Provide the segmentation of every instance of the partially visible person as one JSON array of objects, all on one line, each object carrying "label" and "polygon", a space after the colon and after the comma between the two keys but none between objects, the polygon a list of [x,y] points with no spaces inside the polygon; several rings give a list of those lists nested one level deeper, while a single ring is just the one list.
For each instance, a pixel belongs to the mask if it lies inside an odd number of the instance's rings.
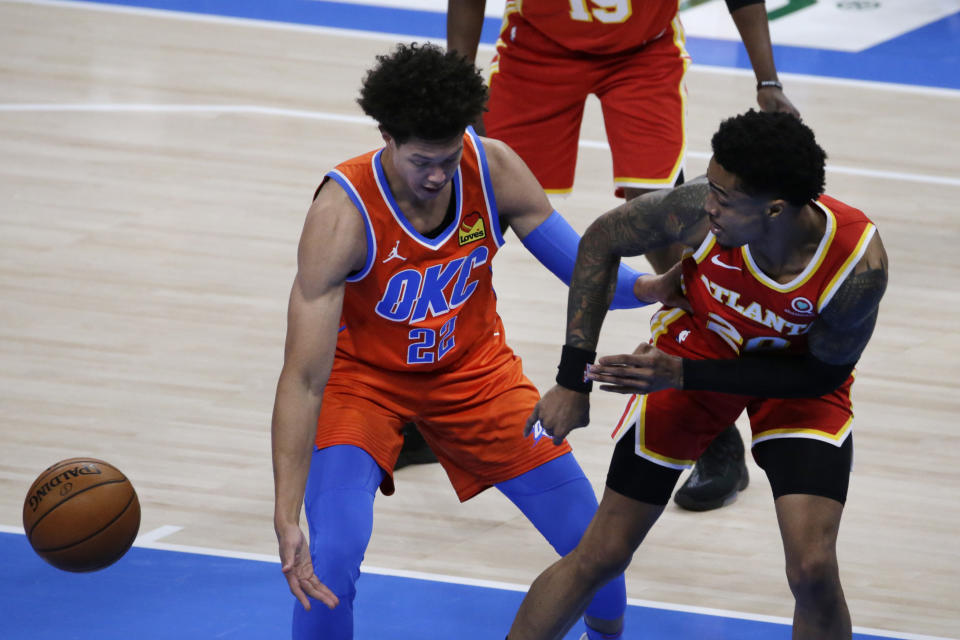
[{"label": "partially visible person", "polygon": [[[600,584],[624,570],[664,508],[682,469],[692,465],[716,434],[745,409],[750,417],[754,457],[770,481],[785,554],[787,579],[795,600],[792,637],[798,640],[851,639],[851,621],[839,577],[836,542],[847,491],[853,451],[851,393],[854,368],[872,335],[888,276],[887,256],[876,229],[864,213],[823,193],[825,155],[810,130],[792,115],[750,112],[724,121],[712,139],[713,154],[704,179],[635,199],[597,219],[584,234],[569,293],[567,334],[555,387],[545,394],[526,424],[539,427],[561,445],[570,430],[588,424],[590,386],[633,396],[620,426],[625,432],[614,451],[599,511],[576,549],[539,575],[524,600],[509,635],[511,640],[560,638]],[[665,291],[683,292],[686,303],[661,308],[651,319],[651,343],[640,345],[633,353],[604,357],[592,365],[611,283],[621,256],[637,255],[675,241],[689,248],[681,264],[664,275],[648,278],[643,286],[663,300]]]},{"label": "partially visible person", "polygon": [[[503,143],[478,137],[468,126],[483,110],[488,91],[477,69],[463,57],[432,46],[412,44],[381,57],[364,80],[358,103],[379,125],[385,146],[342,163],[325,175],[307,215],[298,251],[298,271],[290,294],[285,359],[278,383],[272,426],[276,529],[283,572],[294,597],[293,638],[352,639],[353,605],[362,559],[372,532],[373,503],[378,487],[386,496],[394,492],[393,474],[405,424],[414,423],[437,456],[462,502],[493,485],[517,505],[560,555],[570,552],[582,535],[597,507],[596,495],[568,447],[524,439],[522,425],[540,396],[506,342],[493,291],[491,263],[509,227],[532,254],[568,283],[580,238],[556,212],[524,162]],[[619,637],[626,600],[622,575],[600,587],[585,610],[586,635],[591,639]],[[617,307],[642,306],[634,292],[638,274],[624,267],[615,296]],[[310,530],[309,545],[298,523],[303,505]],[[429,621],[424,621],[424,635],[430,638]]]},{"label": "partially visible person", "polygon": [[[587,0],[507,0],[496,54],[490,65],[490,97],[484,122],[488,136],[506,142],[527,164],[548,193],[562,194],[572,191],[581,122],[586,98],[592,93],[599,98],[613,161],[613,179],[617,195],[631,199],[652,190],[671,188],[683,182],[686,146],[685,119],[687,93],[684,78],[690,63],[676,0],[612,0],[604,3]],[[715,509],[733,501],[749,482],[742,439],[733,423],[707,449],[674,499],[683,508],[700,511]],[[764,111],[800,114],[783,92],[774,61],[764,0],[725,0],[749,56],[757,82],[756,101]],[[483,22],[486,0],[448,0],[447,47],[475,60]],[[645,256],[656,272],[663,273],[679,260],[681,247],[675,245],[649,251]]]}]

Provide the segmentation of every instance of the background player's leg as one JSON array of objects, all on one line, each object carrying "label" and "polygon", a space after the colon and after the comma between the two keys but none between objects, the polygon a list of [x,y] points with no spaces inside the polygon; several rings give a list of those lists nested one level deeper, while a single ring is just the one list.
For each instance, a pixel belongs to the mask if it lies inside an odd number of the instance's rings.
[{"label": "background player's leg", "polygon": [[767,473],[774,494],[777,515],[784,546],[787,578],[795,598],[793,638],[797,640],[826,640],[849,639],[852,634],[851,619],[840,582],[836,545],[840,521],[847,491],[852,453],[852,436],[848,436],[842,447],[810,439],[790,438],[763,441],[754,447],[755,458]]},{"label": "background player's leg", "polygon": [[[544,536],[557,552],[562,556],[573,550],[584,534],[597,509],[597,502],[593,489],[572,454],[568,453],[524,474],[497,486],[524,514]],[[622,628],[622,620],[626,606],[625,582],[622,573],[601,587],[586,608],[585,617],[589,638],[617,638]]]},{"label": "background player's leg", "polygon": [[385,474],[368,453],[356,446],[338,445],[314,451],[304,501],[309,528],[310,547],[315,573],[340,599],[340,604],[332,611],[316,600],[311,600],[311,610],[307,612],[297,600],[294,605],[293,636],[294,640],[349,640],[353,638],[353,604],[362,560],[372,532],[374,496]]}]

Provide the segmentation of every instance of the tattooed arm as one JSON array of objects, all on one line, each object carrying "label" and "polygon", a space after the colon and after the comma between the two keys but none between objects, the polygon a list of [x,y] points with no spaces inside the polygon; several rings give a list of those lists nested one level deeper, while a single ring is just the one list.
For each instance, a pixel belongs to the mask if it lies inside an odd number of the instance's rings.
[{"label": "tattooed arm", "polygon": [[[617,270],[622,256],[633,256],[678,242],[693,246],[700,244],[708,229],[707,215],[704,209],[708,188],[705,178],[700,178],[675,189],[649,193],[629,201],[597,219],[587,230],[581,240],[570,286],[566,346],[574,348],[581,357],[595,350],[603,320],[615,292]],[[583,427],[589,423],[589,395],[575,389],[583,374],[585,364],[593,358],[575,362],[561,362],[561,374],[565,382],[554,387],[543,396],[526,423],[525,434],[533,432],[550,436],[555,444],[560,444],[572,429]],[[567,386],[567,380],[574,380],[574,386]]]},{"label": "tattooed arm", "polygon": [[708,230],[707,215],[704,209],[708,188],[705,178],[698,178],[675,189],[651,192],[629,201],[598,218],[586,231],[581,240],[568,296],[566,345],[591,351],[595,350],[603,320],[615,290],[617,269],[621,257],[638,255],[679,242],[689,246],[698,246]]}]

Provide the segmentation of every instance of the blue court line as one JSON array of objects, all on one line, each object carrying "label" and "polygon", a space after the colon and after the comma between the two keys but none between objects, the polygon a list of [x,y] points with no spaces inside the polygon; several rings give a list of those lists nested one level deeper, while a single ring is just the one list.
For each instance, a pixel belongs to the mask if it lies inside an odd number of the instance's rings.
[{"label": "blue court line", "polygon": [[[116,564],[96,573],[76,574],[57,571],[34,554],[23,534],[0,533],[0,638],[7,640],[167,640],[172,637],[181,640],[256,640],[288,637],[293,602],[277,563],[135,547]],[[363,572],[359,581],[356,614],[356,640],[421,640],[425,637],[465,640],[498,640],[505,635],[524,594],[517,591]],[[642,629],[645,640],[789,640],[790,628],[783,624],[630,605],[626,615],[627,629]],[[894,637],[854,633],[854,640],[877,640]],[[583,631],[579,622],[564,640],[576,640]]]},{"label": "blue court line", "polygon": [[[774,54],[780,72],[954,89],[960,89],[960,11],[928,25],[863,51],[855,53],[792,46],[774,45]],[[445,13],[317,0],[148,0],[88,0],[96,3],[172,11],[376,32],[419,38],[445,39]],[[695,37],[687,37],[687,48],[696,64],[751,69],[745,50],[739,42]],[[500,19],[486,17],[480,42],[495,43],[500,27]]]}]

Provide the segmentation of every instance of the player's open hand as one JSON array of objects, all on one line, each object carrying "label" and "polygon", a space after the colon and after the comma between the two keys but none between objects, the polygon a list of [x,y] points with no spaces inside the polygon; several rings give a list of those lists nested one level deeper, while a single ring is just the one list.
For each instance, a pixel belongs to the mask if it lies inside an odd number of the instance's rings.
[{"label": "player's open hand", "polygon": [[588,373],[589,378],[601,384],[601,390],[629,394],[645,394],[668,388],[682,388],[682,358],[665,353],[650,344],[645,343],[638,346],[634,353],[601,357],[596,364],[590,366]]},{"label": "player's open hand", "polygon": [[541,399],[528,419],[523,434],[528,437],[533,432],[538,440],[543,434],[549,436],[555,445],[560,445],[573,429],[585,427],[589,424],[589,394],[571,390],[556,384]]},{"label": "player's open hand", "polygon": [[276,527],[281,563],[281,569],[287,580],[291,593],[298,599],[305,609],[310,610],[311,606],[307,596],[318,600],[331,609],[335,608],[339,603],[337,596],[319,580],[314,571],[306,539],[298,525],[290,524]]}]

